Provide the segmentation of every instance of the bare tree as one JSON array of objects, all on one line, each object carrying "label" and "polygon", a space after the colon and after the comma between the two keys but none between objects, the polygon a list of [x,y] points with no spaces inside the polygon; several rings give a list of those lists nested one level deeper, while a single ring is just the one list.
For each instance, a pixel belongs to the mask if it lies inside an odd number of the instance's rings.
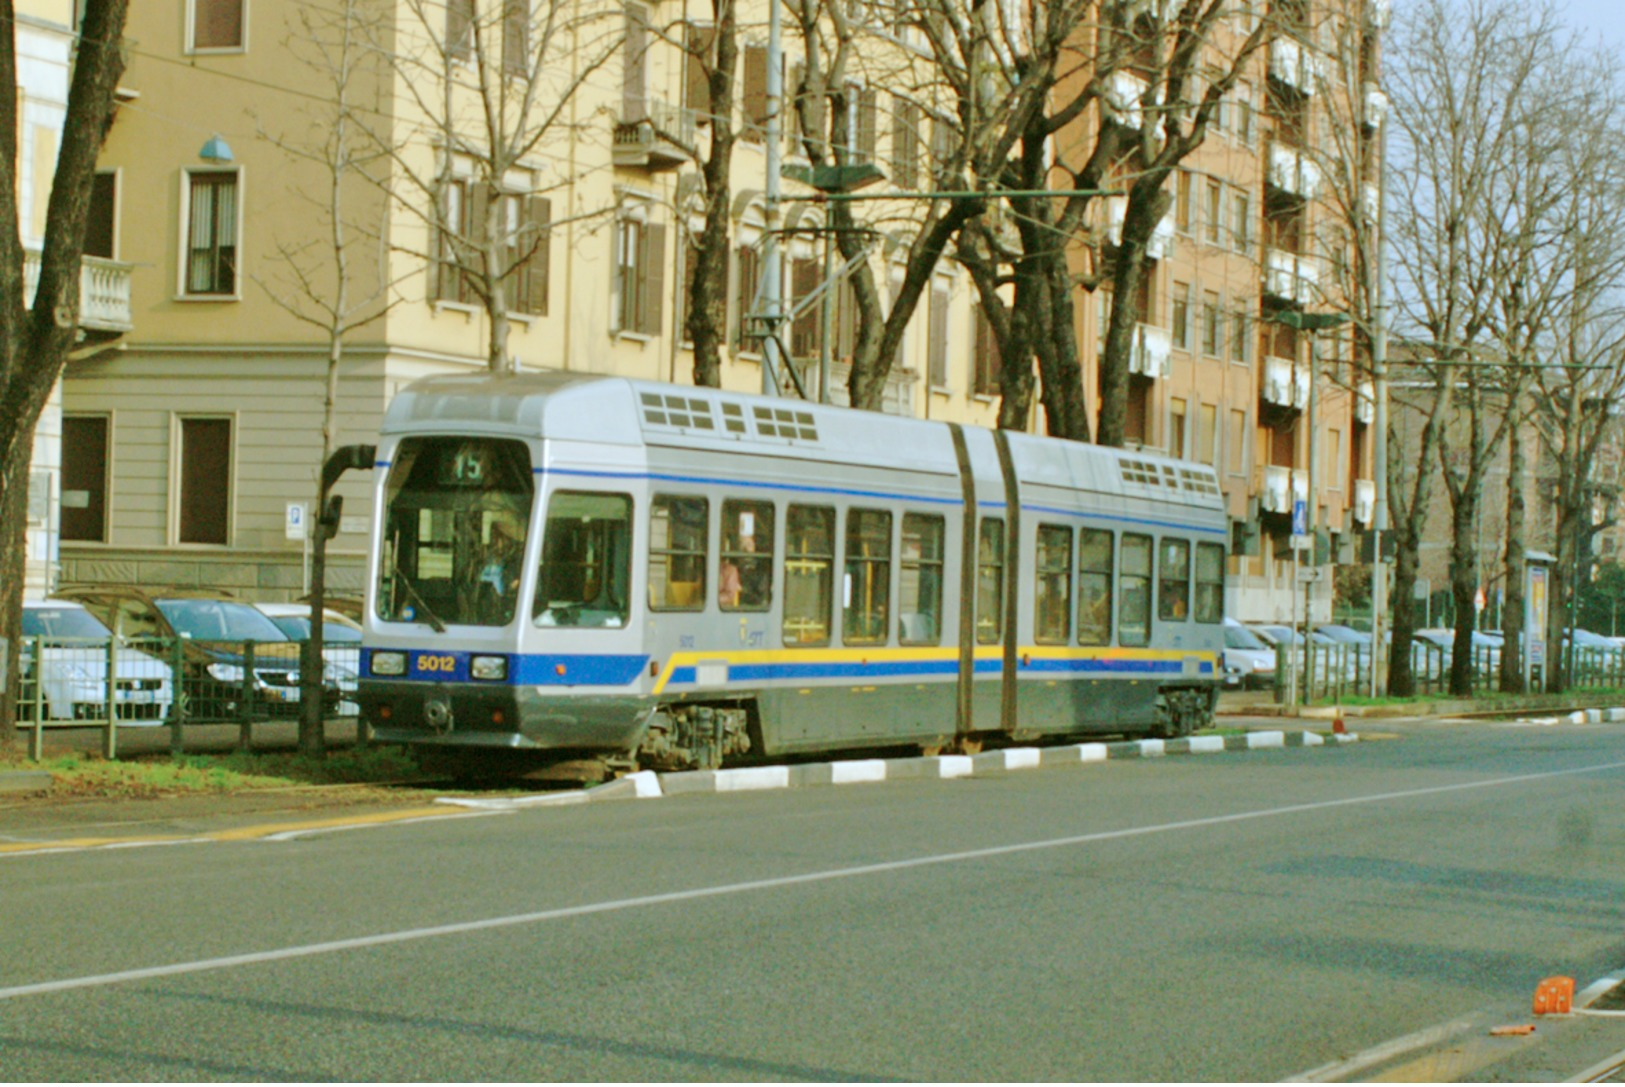
[{"label": "bare tree", "polygon": [[[1465,5],[1439,0],[1424,0],[1402,14],[1390,42],[1388,87],[1392,93],[1395,149],[1405,166],[1391,170],[1386,228],[1396,271],[1396,308],[1407,343],[1405,362],[1416,380],[1414,412],[1425,421],[1413,450],[1402,450],[1395,429],[1378,439],[1389,442],[1388,491],[1395,552],[1389,679],[1390,694],[1409,695],[1414,689],[1410,644],[1416,627],[1413,591],[1419,572],[1420,550],[1433,499],[1433,481],[1459,386],[1477,375],[1473,360],[1492,357],[1485,337],[1492,318],[1494,266],[1480,219],[1502,169],[1501,137],[1511,90],[1529,73],[1496,51],[1511,16],[1501,0],[1473,0]],[[1458,652],[1456,657],[1470,664],[1471,652]]]},{"label": "bare tree", "polygon": [[532,258],[545,259],[553,222],[549,193],[571,179],[541,178],[531,162],[564,141],[573,127],[590,123],[572,108],[578,93],[618,54],[625,36],[619,8],[590,0],[405,0],[389,35],[380,31],[373,44],[392,66],[398,108],[382,121],[355,122],[391,165],[386,183],[401,208],[424,225],[422,246],[392,238],[392,247],[428,261],[431,297],[478,304],[486,313],[488,366],[501,374],[515,369],[509,345],[511,312],[535,312],[545,304],[546,277],[532,268]]},{"label": "bare tree", "polygon": [[[338,389],[346,336],[386,315],[391,303],[384,221],[388,206],[379,193],[377,173],[386,165],[374,144],[359,132],[355,114],[385,72],[377,53],[367,47],[366,29],[379,21],[382,9],[368,0],[339,0],[337,8],[302,4],[292,11],[289,41],[316,83],[325,85],[321,105],[313,109],[301,134],[261,133],[293,161],[313,169],[324,182],[319,190],[304,194],[323,230],[318,236],[280,237],[276,244],[277,277],[255,280],[279,308],[319,331],[327,342],[320,455],[313,469],[315,492],[312,507],[319,521],[326,496],[321,485],[322,469],[336,447]],[[299,734],[300,753],[317,758],[324,754],[323,707],[323,631],[321,615],[326,589],[325,548],[317,547],[311,571],[312,620],[309,638],[302,648],[302,709]],[[358,276],[357,263],[368,267]]]},{"label": "bare tree", "polygon": [[[128,0],[87,0],[83,6],[59,152],[47,209],[37,288],[31,300],[25,295],[25,253],[19,228],[18,153],[18,96],[10,92],[0,97],[0,178],[0,542],[0,745],[13,742],[17,685],[6,680],[19,674],[29,475],[35,430],[42,411],[76,342],[80,314],[81,264],[96,160],[112,119],[114,93],[124,69],[123,40]],[[0,0],[0,85],[10,89],[20,85],[16,53],[16,15],[11,0]]]}]

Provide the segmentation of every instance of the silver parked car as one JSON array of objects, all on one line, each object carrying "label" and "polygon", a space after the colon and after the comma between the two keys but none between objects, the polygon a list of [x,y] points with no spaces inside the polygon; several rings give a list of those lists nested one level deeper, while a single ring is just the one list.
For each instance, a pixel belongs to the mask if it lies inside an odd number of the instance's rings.
[{"label": "silver parked car", "polygon": [[[18,708],[20,718],[32,720],[37,689],[46,721],[96,721],[106,719],[108,645],[114,634],[102,622],[77,603],[49,600],[24,603],[22,619],[24,684]],[[122,724],[159,725],[168,718],[173,697],[172,670],[166,662],[120,642],[114,646],[114,704],[117,720]]]}]

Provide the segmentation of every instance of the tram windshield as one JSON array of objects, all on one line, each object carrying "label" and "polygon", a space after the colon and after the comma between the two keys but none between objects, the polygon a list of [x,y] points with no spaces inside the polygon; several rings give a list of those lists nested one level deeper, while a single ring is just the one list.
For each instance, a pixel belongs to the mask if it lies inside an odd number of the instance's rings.
[{"label": "tram windshield", "polygon": [[437,436],[405,439],[398,448],[386,485],[384,535],[378,570],[377,617],[387,621],[423,622],[438,630],[450,625],[506,626],[514,617],[533,495],[530,455],[524,443],[509,439]]}]

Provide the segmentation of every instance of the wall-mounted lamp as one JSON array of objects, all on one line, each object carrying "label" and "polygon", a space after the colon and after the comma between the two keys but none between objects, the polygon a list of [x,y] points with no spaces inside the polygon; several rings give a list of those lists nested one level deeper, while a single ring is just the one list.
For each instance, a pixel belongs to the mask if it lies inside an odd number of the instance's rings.
[{"label": "wall-mounted lamp", "polygon": [[206,162],[217,163],[228,163],[233,161],[234,157],[231,149],[225,140],[218,133],[211,136],[199,150],[199,158]]}]

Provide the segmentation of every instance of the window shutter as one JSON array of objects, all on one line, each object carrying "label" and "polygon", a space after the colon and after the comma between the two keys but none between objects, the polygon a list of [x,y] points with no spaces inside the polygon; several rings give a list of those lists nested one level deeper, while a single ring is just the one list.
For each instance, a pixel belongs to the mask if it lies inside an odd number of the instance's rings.
[{"label": "window shutter", "polygon": [[[472,38],[472,25],[474,13],[473,0],[448,0],[446,7],[447,20],[444,51],[451,60],[467,60],[470,55]],[[198,0],[200,6],[208,0]]]},{"label": "window shutter", "polygon": [[755,143],[762,143],[768,118],[767,78],[768,74],[768,54],[766,46],[747,44],[744,51],[743,64],[743,91],[742,98],[744,127],[740,135],[742,139]]},{"label": "window shutter", "polygon": [[695,112],[700,123],[708,121],[711,112],[709,82],[709,72],[714,63],[714,49],[715,27],[708,25],[689,24],[686,28],[684,65],[685,69],[685,107]]},{"label": "window shutter", "polygon": [[856,161],[863,163],[875,162],[877,135],[876,131],[878,106],[877,93],[873,88],[865,87],[858,91],[858,130],[856,134]]},{"label": "window shutter", "polygon": [[932,385],[946,386],[948,381],[947,355],[948,351],[948,319],[949,297],[947,291],[933,285],[931,289],[928,314],[929,322],[929,379]]},{"label": "window shutter", "polygon": [[461,268],[457,301],[467,303],[475,301],[478,295],[474,288],[475,283],[482,282],[488,270],[485,263],[486,218],[488,203],[487,186],[482,182],[476,181],[469,185],[469,212],[464,233],[468,243],[460,248]]},{"label": "window shutter", "polygon": [[547,314],[550,273],[551,202],[548,198],[534,197],[529,200],[529,220],[534,232],[531,251],[526,261],[526,289],[523,303],[527,313],[542,316]]},{"label": "window shutter", "polygon": [[648,8],[641,4],[628,4],[626,10],[625,38],[623,44],[623,104],[621,121],[627,123],[643,120],[647,115],[646,64]]},{"label": "window shutter", "polygon": [[638,331],[651,335],[660,335],[663,309],[665,233],[666,229],[664,224],[646,224],[643,233],[644,251],[641,255],[639,271],[642,279],[641,296],[641,318]]},{"label": "window shutter", "polygon": [[199,49],[228,48],[240,48],[243,44],[243,14],[244,0],[194,0],[193,47]]}]

